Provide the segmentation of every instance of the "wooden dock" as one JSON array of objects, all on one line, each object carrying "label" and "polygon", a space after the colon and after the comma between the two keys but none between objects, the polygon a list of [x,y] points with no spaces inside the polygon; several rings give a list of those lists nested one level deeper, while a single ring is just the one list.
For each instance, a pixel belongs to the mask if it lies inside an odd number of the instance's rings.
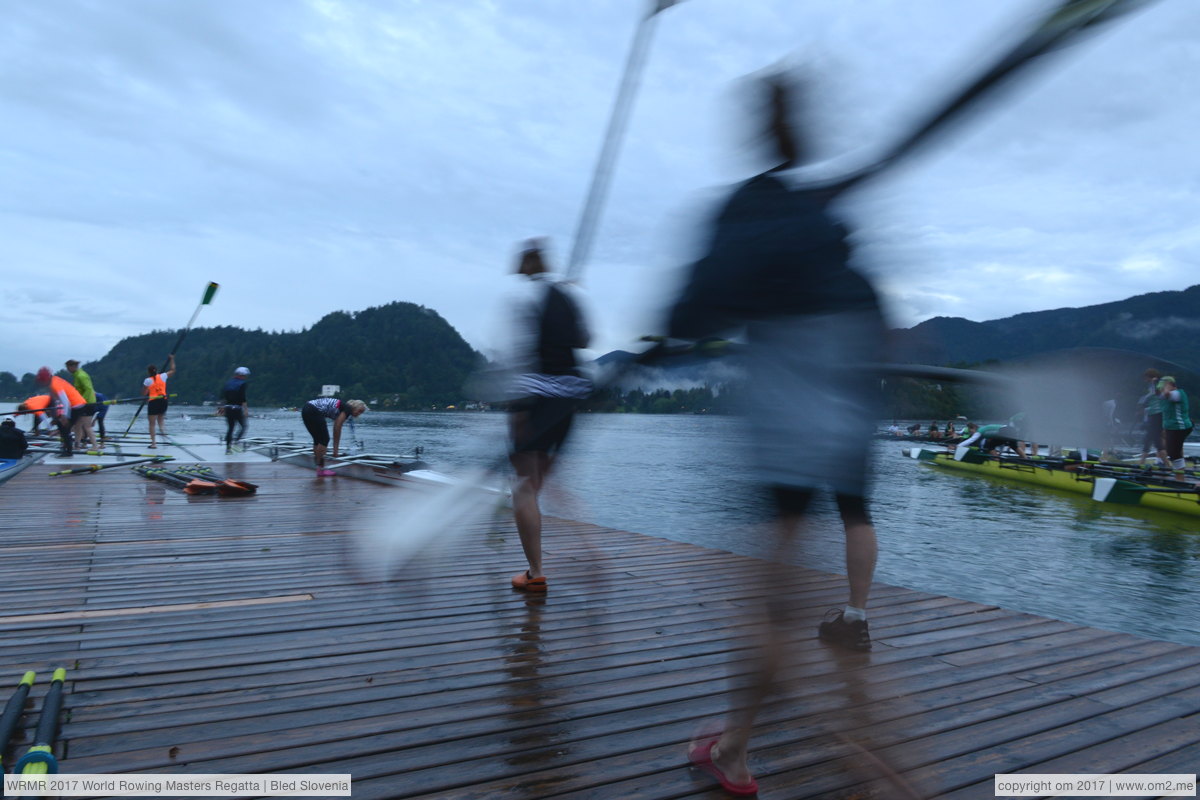
[{"label": "wooden dock", "polygon": [[[31,729],[52,667],[69,668],[60,752],[63,772],[351,773],[354,798],[719,798],[725,794],[685,762],[685,743],[704,721],[721,717],[731,677],[746,670],[745,620],[760,598],[761,561],[695,546],[563,520],[547,520],[548,597],[513,593],[507,580],[523,563],[511,519],[501,519],[460,539],[435,572],[386,586],[358,583],[342,558],[354,517],[393,490],[350,479],[315,479],[309,470],[269,463],[229,465],[227,472],[262,485],[253,498],[190,497],[121,469],[57,479],[31,468],[0,490],[0,686],[14,685],[26,668],[40,673],[24,722]],[[926,797],[992,798],[995,773],[1191,773],[1200,766],[1200,649],[1119,634],[902,588],[877,585],[871,611],[874,651],[848,655],[819,644],[813,634],[824,611],[845,601],[844,578],[799,570],[793,598],[800,609],[786,693],[764,711],[751,756],[764,798],[894,797],[874,761],[898,771]],[[30,729],[7,752],[6,765],[25,751]]]}]

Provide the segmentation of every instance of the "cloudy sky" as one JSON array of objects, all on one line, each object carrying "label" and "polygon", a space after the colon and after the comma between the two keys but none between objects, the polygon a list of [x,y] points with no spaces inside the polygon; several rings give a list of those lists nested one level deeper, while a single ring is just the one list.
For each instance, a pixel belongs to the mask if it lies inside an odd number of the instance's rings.
[{"label": "cloudy sky", "polygon": [[[0,368],[19,374],[72,357],[95,360],[124,336],[184,325],[210,279],[223,287],[197,324],[295,331],[329,313],[403,300],[435,308],[478,349],[488,351],[491,316],[519,239],[548,234],[560,262],[566,257],[629,44],[646,0],[102,0],[47,3],[26,0],[5,4],[5,44],[0,52],[0,236],[4,243]],[[1161,0],[1054,58],[903,168],[848,200],[842,212],[855,223],[863,266],[878,279],[895,325],[909,325],[939,314],[986,320],[1032,310],[1091,304],[1200,283],[1200,112],[1200,2]],[[687,0],[658,16],[648,63],[594,251],[582,276],[600,353],[652,332],[680,266],[690,258],[718,188],[749,175],[731,125],[731,81],[782,60],[815,74],[824,151],[829,157],[885,141],[920,109],[995,52],[1041,4],[1030,0]]]}]

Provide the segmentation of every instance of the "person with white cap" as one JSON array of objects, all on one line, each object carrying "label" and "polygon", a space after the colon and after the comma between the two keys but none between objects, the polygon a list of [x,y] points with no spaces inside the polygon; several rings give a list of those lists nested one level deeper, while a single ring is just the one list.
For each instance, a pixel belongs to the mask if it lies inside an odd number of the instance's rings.
[{"label": "person with white cap", "polygon": [[0,422],[0,459],[18,460],[22,458],[28,450],[29,446],[23,431],[18,428],[13,418],[9,417]]},{"label": "person with white cap", "polygon": [[246,394],[246,384],[251,372],[247,367],[242,366],[235,369],[233,376],[223,387],[223,404],[220,411],[226,418],[227,430],[225,441],[227,455],[233,453],[234,431],[235,424],[239,426],[236,441],[240,442],[246,431],[248,415],[248,408]]}]

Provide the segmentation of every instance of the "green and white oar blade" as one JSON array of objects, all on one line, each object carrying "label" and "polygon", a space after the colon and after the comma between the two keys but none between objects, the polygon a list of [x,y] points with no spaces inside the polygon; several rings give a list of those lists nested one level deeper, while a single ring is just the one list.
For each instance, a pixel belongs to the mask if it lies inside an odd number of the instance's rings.
[{"label": "green and white oar blade", "polygon": [[1094,483],[1092,496],[1095,501],[1129,505],[1137,505],[1141,503],[1141,498],[1146,493],[1146,488],[1134,482],[1113,478],[1097,478]]}]

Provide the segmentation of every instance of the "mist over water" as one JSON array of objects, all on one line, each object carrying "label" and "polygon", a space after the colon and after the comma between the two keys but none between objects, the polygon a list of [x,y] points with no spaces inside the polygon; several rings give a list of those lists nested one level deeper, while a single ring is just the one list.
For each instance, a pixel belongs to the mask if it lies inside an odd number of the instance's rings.
[{"label": "mist over water", "polygon": [[[1195,518],[1151,510],[1099,505],[1086,497],[941,470],[901,456],[901,442],[877,441],[870,504],[880,541],[877,581],[1103,628],[1200,646],[1200,525]],[[580,414],[568,450],[544,497],[547,513],[759,557],[767,555],[759,527],[769,519],[770,505],[751,480],[739,419],[725,416]],[[457,475],[493,461],[504,452],[506,418],[501,413],[396,413],[371,411],[358,420],[358,437],[369,452],[407,453],[419,445],[432,469]],[[805,566],[839,574],[844,571],[841,527],[831,498],[821,496],[815,504],[814,522],[793,560]],[[301,443],[310,441],[297,413],[251,408],[250,436],[293,436]],[[225,422],[208,408],[172,407],[167,416],[168,431],[224,434]],[[122,432],[133,410],[124,406],[110,412],[109,428]]]}]

